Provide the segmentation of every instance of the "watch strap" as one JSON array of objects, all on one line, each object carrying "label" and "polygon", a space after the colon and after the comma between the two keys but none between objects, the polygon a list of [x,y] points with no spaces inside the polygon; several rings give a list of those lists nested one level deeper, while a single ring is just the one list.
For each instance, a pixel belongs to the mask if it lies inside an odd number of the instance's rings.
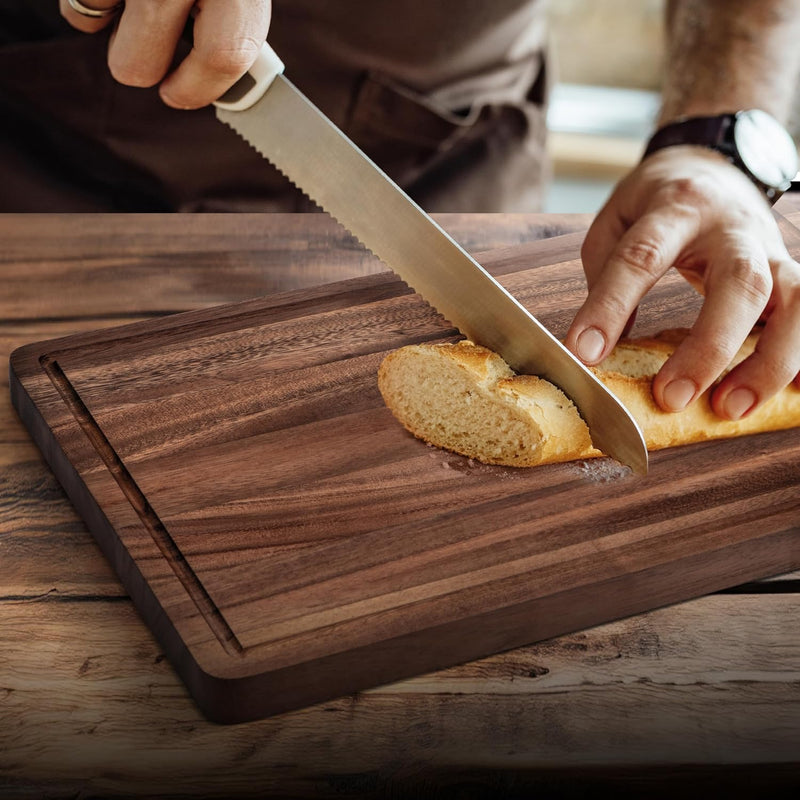
[{"label": "watch strap", "polygon": [[734,155],[733,150],[729,136],[732,130],[736,116],[733,112],[711,116],[689,117],[679,119],[662,127],[656,131],[649,141],[644,152],[644,157],[663,148],[676,145],[687,144],[705,146],[722,152],[730,157]]},{"label": "watch strap", "polygon": [[779,187],[766,184],[751,172],[740,156],[735,142],[734,129],[740,112],[715,115],[681,118],[658,129],[650,139],[644,151],[643,158],[661,149],[676,145],[691,145],[704,146],[719,152],[746,175],[762,192],[772,205],[780,198],[787,187]]}]

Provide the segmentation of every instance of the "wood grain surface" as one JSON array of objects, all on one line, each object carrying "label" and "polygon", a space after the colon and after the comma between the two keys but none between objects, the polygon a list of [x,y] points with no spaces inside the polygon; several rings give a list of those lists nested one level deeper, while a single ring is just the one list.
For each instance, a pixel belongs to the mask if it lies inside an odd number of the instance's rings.
[{"label": "wood grain surface", "polygon": [[[219,726],[204,720],[118,580],[11,407],[5,373],[0,373],[0,789],[2,797],[424,797],[582,797],[603,788],[623,797],[740,796],[798,788],[800,723],[800,572],[783,575],[383,687],[245,725]],[[46,216],[0,217],[2,291],[0,295],[0,351],[5,357],[22,344],[239,300],[277,288],[290,289],[381,271],[381,264],[360,255],[347,236],[321,215],[301,222],[292,217]],[[444,215],[439,220],[475,252],[585,228],[587,217]],[[795,224],[800,223],[800,203],[785,197],[778,208]],[[233,280],[218,265],[237,264]],[[291,253],[277,266],[273,250]]]},{"label": "wood grain surface", "polygon": [[[26,425],[204,713],[216,721],[239,722],[292,709],[800,567],[797,488],[800,481],[800,429],[680,448],[653,454],[650,475],[643,480],[608,459],[521,470],[484,466],[431,449],[406,434],[383,405],[374,378],[385,353],[410,342],[441,340],[456,333],[389,272],[355,279],[29,346],[12,354],[11,395]],[[482,262],[551,329],[562,334],[584,291],[577,234],[484,254]],[[676,273],[662,280],[640,309],[638,327],[644,334],[691,323],[700,300]]]}]

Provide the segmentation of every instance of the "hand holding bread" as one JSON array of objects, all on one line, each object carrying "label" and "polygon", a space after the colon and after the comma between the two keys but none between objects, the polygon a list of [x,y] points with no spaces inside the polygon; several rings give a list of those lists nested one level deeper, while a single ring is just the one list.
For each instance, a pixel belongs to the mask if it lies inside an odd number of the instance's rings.
[{"label": "hand holding bread", "polygon": [[[596,366],[606,358],[642,299],[673,266],[704,299],[692,329],[653,381],[653,395],[661,409],[679,412],[711,389],[711,403],[717,416],[730,420],[743,418],[793,381],[798,384],[800,369],[800,266],[790,255],[769,205],[751,180],[718,153],[699,147],[672,147],[652,154],[620,183],[591,225],[583,244],[582,259],[589,292],[565,337],[565,344],[587,365]],[[726,369],[757,322],[764,323],[759,348],[732,370]]]},{"label": "hand holding bread", "polygon": [[[403,347],[387,355],[379,368],[378,383],[382,396],[395,417],[414,435],[429,443],[485,463],[521,467],[601,456],[593,446],[586,426],[573,403],[555,385],[535,376],[515,374],[497,353],[464,340],[454,344],[425,344]],[[726,438],[800,425],[800,390],[791,384],[747,416],[735,421],[720,419],[711,408],[710,388],[682,412],[664,412],[653,399],[652,384],[655,375],[686,336],[686,331],[666,331],[656,338],[622,340],[594,372],[628,408],[643,430],[649,451],[711,439]],[[728,368],[733,368],[753,353],[758,336],[750,335]]]}]

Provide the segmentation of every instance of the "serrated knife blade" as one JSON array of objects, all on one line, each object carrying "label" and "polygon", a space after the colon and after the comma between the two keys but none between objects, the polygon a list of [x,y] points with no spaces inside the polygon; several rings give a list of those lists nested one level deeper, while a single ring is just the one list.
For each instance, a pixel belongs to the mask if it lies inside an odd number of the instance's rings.
[{"label": "serrated knife blade", "polygon": [[230,126],[313,200],[338,221],[469,339],[500,354],[516,372],[540,375],[559,387],[572,399],[587,424],[594,446],[643,475],[648,471],[648,453],[640,427],[621,402],[526,309],[322,113],[282,73],[282,63],[266,44],[260,60],[245,79],[215,105],[218,119]]}]

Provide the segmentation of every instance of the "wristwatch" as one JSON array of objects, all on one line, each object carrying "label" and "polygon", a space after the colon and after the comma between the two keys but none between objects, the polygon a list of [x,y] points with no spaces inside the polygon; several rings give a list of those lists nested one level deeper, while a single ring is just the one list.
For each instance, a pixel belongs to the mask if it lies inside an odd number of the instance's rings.
[{"label": "wristwatch", "polygon": [[683,144],[706,146],[720,152],[747,175],[765,194],[772,204],[790,187],[798,171],[798,155],[796,146],[790,134],[774,117],[758,108],[713,116],[691,117],[679,119],[657,130],[648,143],[643,157],[666,147]]}]

